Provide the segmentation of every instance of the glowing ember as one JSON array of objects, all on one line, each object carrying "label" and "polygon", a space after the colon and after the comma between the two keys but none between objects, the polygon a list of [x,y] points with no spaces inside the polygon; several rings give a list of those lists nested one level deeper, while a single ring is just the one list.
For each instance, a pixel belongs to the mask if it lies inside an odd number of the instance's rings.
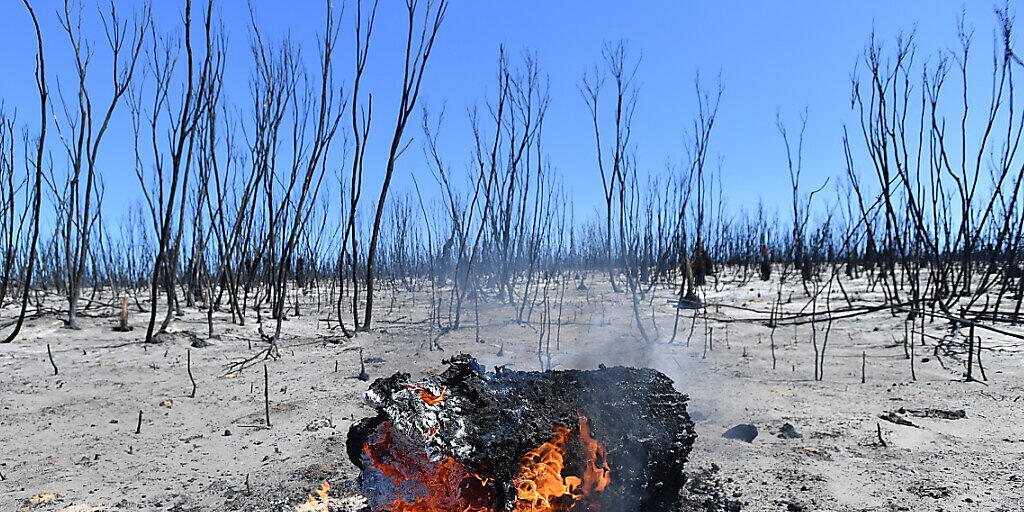
[{"label": "glowing ember", "polygon": [[490,508],[483,505],[489,500],[488,480],[475,475],[460,463],[449,457],[438,462],[429,461],[424,453],[396,450],[390,423],[384,423],[379,428],[377,437],[365,445],[364,452],[373,466],[377,468],[395,487],[407,490],[409,496],[396,498],[387,509],[396,512],[486,512]]},{"label": "glowing ember", "polygon": [[[470,471],[462,464],[450,457],[436,462],[428,460],[423,452],[401,450],[390,422],[379,425],[376,435],[363,447],[365,459],[388,483],[389,487],[400,491],[397,497],[383,503],[389,512],[488,512],[492,510],[494,491],[493,482]],[[512,482],[516,495],[513,511],[518,512],[566,512],[581,500],[593,508],[587,499],[593,493],[603,491],[611,480],[605,450],[593,436],[585,418],[580,417],[578,429],[573,430],[557,425],[553,426],[554,434],[551,440],[526,453],[520,460],[518,476]],[[580,446],[574,457],[567,455],[568,447],[575,446]],[[575,470],[569,470],[567,458],[572,458]],[[322,510],[311,508],[302,510]]]},{"label": "glowing ember", "polygon": [[415,386],[407,386],[403,389],[411,390],[415,390],[419,391],[420,398],[426,403],[430,405],[436,405],[444,401],[446,397],[447,390],[443,388],[439,395],[436,395],[427,389]]},{"label": "glowing ember", "polygon": [[422,400],[428,404],[432,405],[436,405],[439,403],[444,401],[445,399],[446,390],[442,390],[441,395],[433,395],[428,391],[424,389],[420,389],[420,396]]},{"label": "glowing ember", "polygon": [[317,492],[317,497],[309,496],[306,503],[294,507],[296,512],[330,512],[330,506],[331,500],[329,495],[330,487],[329,482],[324,482]]}]

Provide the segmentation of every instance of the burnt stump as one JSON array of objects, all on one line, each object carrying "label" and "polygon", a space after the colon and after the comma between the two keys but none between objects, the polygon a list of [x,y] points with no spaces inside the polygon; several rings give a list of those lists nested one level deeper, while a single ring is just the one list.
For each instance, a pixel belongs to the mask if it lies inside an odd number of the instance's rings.
[{"label": "burnt stump", "polygon": [[675,390],[671,379],[652,368],[602,367],[596,370],[565,370],[541,372],[511,371],[500,367],[488,373],[471,356],[459,355],[445,362],[449,367],[441,374],[416,383],[404,372],[374,381],[366,395],[378,413],[353,425],[347,439],[348,458],[361,469],[360,485],[372,512],[416,510],[426,504],[432,510],[462,512],[467,509],[486,511],[537,510],[522,504],[532,489],[523,486],[527,455],[558,448],[560,475],[570,490],[552,499],[549,510],[668,511],[676,507],[685,478],[683,468],[697,434],[686,409],[688,397]]}]

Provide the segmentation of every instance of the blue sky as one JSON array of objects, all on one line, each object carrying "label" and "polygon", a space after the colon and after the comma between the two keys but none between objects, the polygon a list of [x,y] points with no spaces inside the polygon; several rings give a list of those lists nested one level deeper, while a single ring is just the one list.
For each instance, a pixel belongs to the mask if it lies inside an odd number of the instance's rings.
[{"label": "blue sky", "polygon": [[[709,82],[720,72],[725,90],[712,146],[713,160],[721,156],[723,184],[731,205],[753,207],[760,198],[784,211],[789,192],[783,148],[774,123],[777,110],[793,123],[805,107],[811,112],[805,148],[805,175],[808,188],[843,172],[841,126],[851,121],[849,77],[873,27],[887,42],[900,31],[916,30],[921,56],[956,46],[955,21],[962,8],[975,31],[976,59],[989,59],[995,18],[992,3],[922,0],[795,1],[571,0],[452,0],[427,76],[422,99],[436,111],[444,104],[447,115],[444,149],[452,162],[462,162],[469,154],[466,108],[492,91],[498,45],[505,44],[511,53],[534,51],[551,82],[552,101],[544,133],[550,160],[570,188],[580,215],[593,211],[601,196],[587,111],[577,89],[582,72],[599,61],[603,42],[624,40],[634,52],[644,54],[637,81],[642,85],[633,131],[641,170],[660,173],[668,161],[679,162],[684,156],[684,131],[695,110],[693,79],[698,69]],[[378,132],[371,149],[367,180],[372,196],[380,175],[376,158],[386,150],[386,124],[393,108],[385,98],[396,96],[400,71],[404,1],[383,0],[366,83],[377,99]],[[19,0],[0,2],[5,29],[0,35],[5,77],[0,84],[0,97],[8,111],[18,110],[21,127],[34,123],[33,42],[31,27]],[[322,0],[254,0],[264,33],[270,37],[290,35],[314,58],[316,30],[322,25]],[[132,198],[141,197],[128,153],[126,118],[120,118],[103,155],[108,211],[115,214]],[[246,106],[248,13],[242,0],[220,0],[220,8],[230,39],[228,94]],[[58,0],[34,0],[46,32],[50,72],[70,78],[71,66],[55,15]],[[408,152],[400,164],[395,185],[398,191],[411,189],[410,174],[430,182],[420,150]],[[155,1],[156,22],[164,31],[176,28],[184,1]],[[350,35],[344,32],[343,69],[346,80],[351,66]],[[133,0],[114,0],[127,13],[141,3]],[[420,139],[419,120],[414,121],[408,133]],[[978,80],[988,80],[982,64]],[[97,25],[87,32],[102,37]]]}]

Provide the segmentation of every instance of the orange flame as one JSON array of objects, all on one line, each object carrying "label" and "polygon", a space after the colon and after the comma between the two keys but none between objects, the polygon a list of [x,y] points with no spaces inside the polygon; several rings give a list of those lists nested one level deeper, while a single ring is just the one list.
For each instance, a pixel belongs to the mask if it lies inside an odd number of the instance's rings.
[{"label": "orange flame", "polygon": [[328,482],[324,482],[317,492],[318,497],[309,496],[306,503],[294,507],[296,512],[330,512],[330,506],[331,500],[329,494],[330,486]]},{"label": "orange flame", "polygon": [[585,460],[582,491],[583,495],[588,495],[594,491],[603,491],[611,480],[610,475],[611,471],[607,461],[607,454],[605,448],[592,437],[589,426],[585,418],[580,417],[580,443],[585,455]]},{"label": "orange flame", "polygon": [[603,491],[610,482],[610,469],[607,463],[605,450],[592,436],[585,418],[580,417],[579,430],[579,442],[583,451],[584,463],[582,476],[562,476],[565,465],[565,447],[573,431],[561,426],[554,425],[555,434],[552,440],[525,454],[520,463],[520,473],[513,483],[517,491],[517,499],[515,503],[515,512],[560,512],[569,510],[575,501],[585,498],[595,491]]},{"label": "orange flame", "polygon": [[[527,453],[520,459],[518,476],[512,482],[516,492],[513,512],[568,512],[576,502],[583,500],[589,510],[595,510],[597,505],[588,501],[595,492],[603,491],[611,481],[606,449],[593,437],[586,419],[581,415],[577,431],[558,425],[553,426],[554,435],[550,440]],[[429,461],[424,453],[395,450],[391,423],[383,423],[378,429],[376,438],[368,442],[363,448],[371,464],[377,468],[397,486],[412,480],[426,488],[424,495],[411,503],[397,497],[388,507],[389,512],[492,512],[490,505],[494,490],[491,481],[472,472],[465,466],[450,457],[437,462]],[[571,441],[579,445],[570,467],[565,458]],[[327,508],[300,508],[298,512],[327,511]],[[326,504],[326,483],[320,498]],[[313,497],[306,506],[317,505]],[[443,400],[443,390],[441,396],[428,395]],[[424,398],[425,390],[418,388]]]},{"label": "orange flame", "polygon": [[568,439],[571,430],[555,425],[555,435],[552,440],[527,453],[521,460],[520,473],[514,482],[518,497],[515,504],[515,512],[546,512],[560,510],[555,508],[554,500],[566,496],[572,496],[573,491],[580,485],[581,479],[574,476],[561,477],[564,466],[564,446]]},{"label": "orange flame", "polygon": [[436,396],[426,389],[411,385],[406,387],[403,389],[412,390],[418,390],[421,399],[426,403],[430,405],[436,405],[442,402],[446,399],[446,389],[442,389],[441,394]]},{"label": "orange flame", "polygon": [[434,395],[425,389],[420,389],[420,396],[423,401],[431,405],[435,405],[439,403],[444,401],[446,397],[446,390],[442,390],[441,395]]}]

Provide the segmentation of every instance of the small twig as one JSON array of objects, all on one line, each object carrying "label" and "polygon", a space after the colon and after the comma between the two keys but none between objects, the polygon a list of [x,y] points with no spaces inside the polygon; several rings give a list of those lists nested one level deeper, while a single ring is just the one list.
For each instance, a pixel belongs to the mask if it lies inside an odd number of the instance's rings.
[{"label": "small twig", "polygon": [[982,349],[980,336],[976,341],[977,349],[977,353],[976,357],[979,368],[981,372],[982,380],[987,381],[986,373],[982,363],[981,354]]},{"label": "small twig", "polygon": [[53,368],[54,373],[55,377],[59,373],[57,365],[55,364],[51,350],[50,344],[47,344],[47,351],[49,359],[50,362]]},{"label": "small twig", "polygon": [[272,346],[260,350],[250,357],[243,360],[232,362],[224,365],[224,375],[243,371],[244,370],[257,364],[260,359],[264,360],[272,358]]},{"label": "small twig", "polygon": [[861,378],[861,384],[865,384],[866,382],[866,351],[862,351],[862,355]]},{"label": "small twig", "polygon": [[914,381],[918,380],[916,378],[915,364],[914,361],[916,356],[915,353],[915,345],[912,339],[910,345],[910,367],[912,380]]},{"label": "small twig", "polygon": [[192,386],[191,395],[190,393],[190,398],[195,398],[197,387],[195,380],[192,373],[191,366],[191,354],[190,350],[187,350],[187,367],[188,375],[190,379]]},{"label": "small twig", "polygon": [[144,411],[140,410],[138,415],[138,419],[137,428],[135,434],[137,435],[141,434],[142,421],[143,417],[143,412]]},{"label": "small twig", "polygon": [[887,447],[887,444],[883,437],[882,432],[880,425],[880,423],[876,422],[877,436],[878,439],[882,447]]},{"label": "small twig", "polygon": [[968,340],[968,351],[967,368],[966,381],[970,381],[974,380],[972,372],[973,370],[974,342],[974,332],[975,328],[974,324],[971,324],[969,329]]}]

